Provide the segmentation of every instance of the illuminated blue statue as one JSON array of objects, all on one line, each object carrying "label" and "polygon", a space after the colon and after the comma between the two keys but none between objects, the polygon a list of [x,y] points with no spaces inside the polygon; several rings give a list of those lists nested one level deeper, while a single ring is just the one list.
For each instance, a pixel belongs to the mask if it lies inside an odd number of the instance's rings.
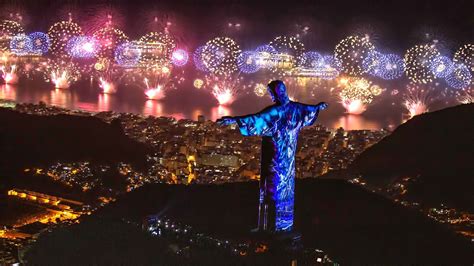
[{"label": "illuminated blue statue", "polygon": [[290,101],[286,91],[286,87],[282,81],[276,80],[269,83],[268,90],[271,95],[274,104],[255,114],[233,117],[224,117],[216,121],[221,125],[237,124],[243,136],[262,136],[262,146],[261,167],[259,216],[258,227],[259,231],[274,232],[282,232],[291,231],[293,226],[295,170],[295,154],[297,146],[297,137],[301,128],[312,125],[316,121],[319,111],[327,108],[327,103],[320,103],[316,105],[308,105],[296,102]]}]

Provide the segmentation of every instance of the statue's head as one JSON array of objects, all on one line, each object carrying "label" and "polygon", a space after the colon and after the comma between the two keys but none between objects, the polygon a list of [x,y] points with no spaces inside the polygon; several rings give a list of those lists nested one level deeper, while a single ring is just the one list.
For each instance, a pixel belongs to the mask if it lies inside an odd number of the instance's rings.
[{"label": "statue's head", "polygon": [[268,90],[271,96],[273,101],[277,104],[283,105],[288,103],[290,101],[288,96],[287,93],[285,84],[280,80],[272,80],[268,85]]}]

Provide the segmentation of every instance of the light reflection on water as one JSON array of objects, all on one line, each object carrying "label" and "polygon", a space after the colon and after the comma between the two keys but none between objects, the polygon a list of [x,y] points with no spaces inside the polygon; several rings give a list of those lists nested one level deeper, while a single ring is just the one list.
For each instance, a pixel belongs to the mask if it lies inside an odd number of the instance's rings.
[{"label": "light reflection on water", "polygon": [[[0,99],[5,99],[23,103],[37,103],[41,100],[47,104],[70,109],[78,109],[91,112],[111,111],[136,113],[145,115],[160,116],[171,116],[177,119],[197,119],[198,115],[203,115],[208,119],[215,120],[223,116],[236,115],[243,115],[259,111],[271,103],[269,99],[252,97],[248,96],[235,102],[232,106],[220,106],[212,100],[212,96],[206,94],[194,95],[190,92],[184,92],[176,96],[167,98],[161,101],[148,100],[143,96],[141,91],[124,92],[120,94],[102,94],[95,90],[88,88],[62,90],[49,88],[45,86],[35,86],[1,85],[0,90]],[[391,115],[389,119],[382,113],[378,117],[364,114],[360,115],[346,115],[339,103],[333,102],[329,99],[315,99],[316,102],[306,102],[314,104],[322,100],[328,101],[330,105],[329,109],[320,114],[318,122],[330,128],[342,127],[347,130],[360,129],[379,129],[383,127],[392,129],[401,123],[401,114],[394,111],[384,111]]]}]

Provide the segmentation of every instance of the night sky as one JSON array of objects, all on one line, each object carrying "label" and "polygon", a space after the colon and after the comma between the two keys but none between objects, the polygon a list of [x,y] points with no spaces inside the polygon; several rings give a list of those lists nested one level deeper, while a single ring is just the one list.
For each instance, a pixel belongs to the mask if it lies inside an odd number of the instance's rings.
[{"label": "night sky", "polygon": [[[46,31],[49,26],[60,19],[67,19],[69,11],[85,30],[89,27],[95,27],[106,19],[106,14],[112,14],[114,23],[132,38],[137,38],[151,30],[162,30],[166,22],[172,22],[171,31],[185,45],[193,48],[213,37],[225,35],[235,38],[245,50],[269,41],[278,35],[295,34],[309,26],[308,33],[301,37],[307,48],[325,51],[331,51],[339,40],[352,33],[370,33],[375,44],[394,52],[400,52],[416,44],[437,39],[441,42],[448,52],[452,52],[462,44],[472,42],[474,37],[473,24],[474,19],[472,1],[467,0],[439,1],[422,0],[382,1],[369,0],[361,1],[321,0],[287,1],[216,0],[152,1],[140,0],[90,1],[80,0],[70,1],[37,0],[15,1],[0,1],[2,18],[7,18],[18,11],[23,15],[23,23],[28,31],[38,30]],[[229,23],[241,23],[240,30],[230,27]]]}]

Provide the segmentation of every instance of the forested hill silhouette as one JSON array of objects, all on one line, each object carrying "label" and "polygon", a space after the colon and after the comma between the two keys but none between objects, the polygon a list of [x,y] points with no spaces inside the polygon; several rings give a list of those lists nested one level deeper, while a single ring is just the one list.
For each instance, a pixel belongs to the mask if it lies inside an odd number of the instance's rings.
[{"label": "forested hill silhouette", "polygon": [[43,116],[20,113],[9,109],[0,108],[0,170],[12,169],[37,165],[54,163],[55,161],[72,162],[85,160],[98,163],[113,164],[121,161],[131,163],[140,170],[145,167],[147,153],[149,153],[149,149],[143,144],[130,139],[124,133],[118,120],[108,124],[95,117],[68,115],[63,114],[51,116]]},{"label": "forested hill silhouette", "polygon": [[474,186],[474,154],[474,104],[465,104],[417,116],[398,127],[393,133],[365,151],[357,157],[350,167],[350,171],[362,174],[369,184],[381,187],[386,186],[405,177],[411,177],[414,179],[407,188],[406,196],[419,202],[434,204],[447,203],[457,208],[474,211],[474,194],[471,190]]},{"label": "forested hill silhouette", "polygon": [[[304,243],[307,248],[321,248],[341,265],[403,264],[469,264],[473,250],[469,241],[457,235],[416,211],[394,203],[384,197],[342,180],[312,179],[297,180],[296,187],[295,225],[297,231],[302,233]],[[29,258],[31,263],[47,261],[60,263],[79,259],[82,264],[97,264],[101,261],[112,261],[116,264],[126,263],[125,258],[119,254],[115,245],[103,243],[120,243],[121,247],[131,246],[128,256],[145,257],[153,263],[159,264],[163,250],[158,249],[153,251],[156,255],[149,252],[148,241],[135,238],[131,241],[127,241],[121,236],[125,233],[114,227],[102,226],[98,232],[96,226],[101,221],[134,221],[139,223],[148,215],[162,215],[173,220],[192,226],[194,230],[224,239],[240,241],[251,236],[250,230],[256,226],[255,213],[258,206],[258,182],[253,182],[218,185],[181,185],[149,184],[124,195],[116,201],[99,210],[84,221],[65,230],[55,232],[40,238],[32,249]],[[203,256],[196,256],[187,262],[192,265],[234,265],[235,259],[213,257],[212,263]],[[247,265],[256,265],[254,258],[248,258]],[[280,265],[271,263],[272,258],[265,258],[266,265]],[[102,254],[98,257],[87,255],[98,253]],[[93,231],[98,233],[80,233]],[[96,239],[107,239],[100,242]]]}]

